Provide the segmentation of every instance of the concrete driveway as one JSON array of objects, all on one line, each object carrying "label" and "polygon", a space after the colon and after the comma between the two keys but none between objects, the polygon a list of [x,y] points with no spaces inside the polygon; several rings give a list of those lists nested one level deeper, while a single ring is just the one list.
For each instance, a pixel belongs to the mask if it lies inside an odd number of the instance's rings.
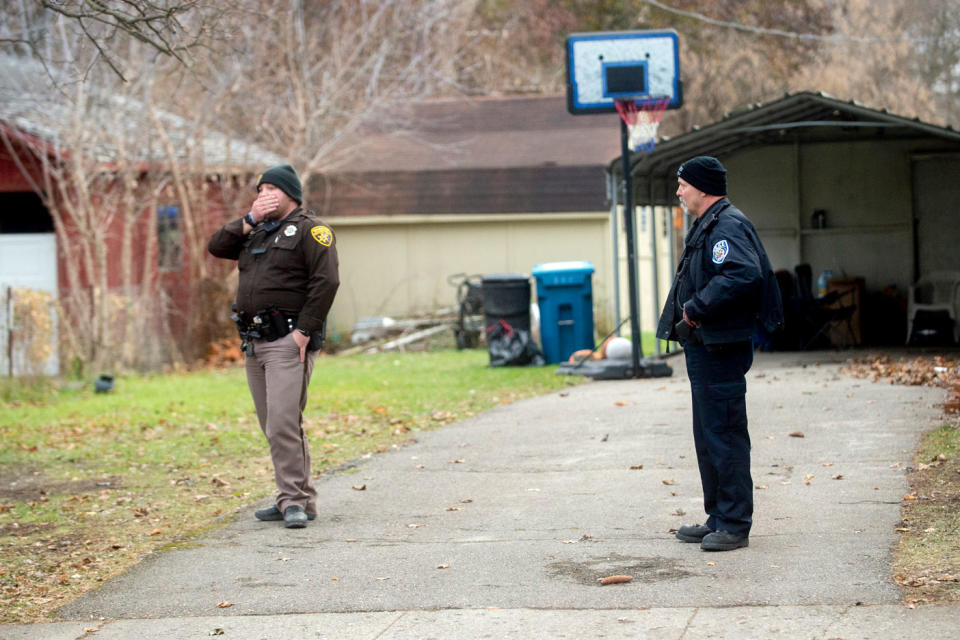
[{"label": "concrete driveway", "polygon": [[[755,638],[903,638],[954,637],[960,618],[960,607],[905,608],[889,574],[901,499],[907,488],[905,471],[921,433],[940,424],[944,390],[855,379],[839,370],[850,353],[758,354],[747,380],[756,506],[750,548],[712,554],[673,538],[675,527],[705,520],[692,438],[689,389],[681,357],[670,359],[672,378],[594,382],[495,409],[419,437],[412,445],[356,461],[355,467],[319,478],[321,514],[304,530],[284,530],[280,524],[254,521],[251,508],[227,527],[181,550],[152,555],[124,575],[60,610],[60,623],[0,627],[0,638],[74,639],[96,628],[96,638],[198,638],[222,634],[229,638]],[[631,583],[600,586],[597,578],[617,574],[633,576]]]}]

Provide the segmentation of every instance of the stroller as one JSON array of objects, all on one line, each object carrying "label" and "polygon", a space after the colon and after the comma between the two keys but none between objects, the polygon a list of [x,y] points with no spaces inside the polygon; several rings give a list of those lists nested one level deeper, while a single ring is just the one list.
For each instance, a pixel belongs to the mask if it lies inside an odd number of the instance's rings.
[{"label": "stroller", "polygon": [[484,330],[483,300],[482,293],[482,275],[468,275],[464,273],[459,273],[448,276],[447,280],[450,285],[456,287],[458,308],[458,316],[454,331],[457,349],[472,348],[477,348],[480,336]]}]

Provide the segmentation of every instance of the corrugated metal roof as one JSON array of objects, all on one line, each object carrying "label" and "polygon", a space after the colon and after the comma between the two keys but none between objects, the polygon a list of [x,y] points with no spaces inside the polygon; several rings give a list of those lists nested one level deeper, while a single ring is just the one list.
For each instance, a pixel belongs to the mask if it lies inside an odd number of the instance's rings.
[{"label": "corrugated metal roof", "polygon": [[[66,150],[70,147],[83,147],[79,151],[98,163],[109,164],[117,162],[121,158],[120,140],[137,163],[165,165],[169,158],[152,125],[144,127],[149,107],[142,102],[122,95],[112,95],[95,87],[85,87],[85,104],[77,108],[75,86],[72,82],[56,86],[48,71],[33,60],[0,54],[0,120],[20,131],[41,139],[52,149]],[[178,161],[185,162],[201,160],[206,169],[212,171],[223,170],[229,163],[229,169],[260,168],[285,162],[284,158],[264,149],[216,131],[201,132],[198,124],[170,112],[157,109],[157,116],[170,141]],[[89,125],[89,129],[78,131],[78,118],[82,118],[81,127]],[[198,144],[202,145],[200,151],[193,148]]]},{"label": "corrugated metal roof", "polygon": [[[675,205],[676,172],[682,162],[697,155],[710,155],[722,158],[745,148],[781,144],[852,141],[875,139],[911,139],[931,137],[960,144],[960,133],[950,127],[943,127],[881,110],[871,109],[853,101],[842,101],[822,93],[803,92],[786,95],[781,99],[764,104],[756,104],[727,116],[716,122],[659,142],[651,154],[631,154],[631,173],[638,204]],[[616,158],[609,163],[609,170],[619,175],[621,171],[621,158]]]}]

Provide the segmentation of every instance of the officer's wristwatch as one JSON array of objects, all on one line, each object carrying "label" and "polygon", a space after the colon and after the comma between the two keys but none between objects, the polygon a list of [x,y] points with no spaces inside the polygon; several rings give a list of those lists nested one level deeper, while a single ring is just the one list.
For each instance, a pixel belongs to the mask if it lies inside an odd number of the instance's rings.
[{"label": "officer's wristwatch", "polygon": [[301,328],[297,328],[296,331],[307,337],[310,337],[310,332],[307,331]]},{"label": "officer's wristwatch", "polygon": [[251,211],[246,214],[243,219],[249,226],[254,228],[261,224],[254,217]]}]

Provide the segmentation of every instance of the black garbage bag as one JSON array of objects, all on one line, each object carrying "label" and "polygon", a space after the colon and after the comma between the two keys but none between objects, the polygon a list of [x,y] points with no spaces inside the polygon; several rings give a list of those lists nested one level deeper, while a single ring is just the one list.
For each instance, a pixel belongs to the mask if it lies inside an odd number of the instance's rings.
[{"label": "black garbage bag", "polygon": [[486,329],[486,335],[490,358],[490,366],[543,366],[546,362],[544,355],[532,338],[529,331],[522,329],[516,329],[502,319]]}]

